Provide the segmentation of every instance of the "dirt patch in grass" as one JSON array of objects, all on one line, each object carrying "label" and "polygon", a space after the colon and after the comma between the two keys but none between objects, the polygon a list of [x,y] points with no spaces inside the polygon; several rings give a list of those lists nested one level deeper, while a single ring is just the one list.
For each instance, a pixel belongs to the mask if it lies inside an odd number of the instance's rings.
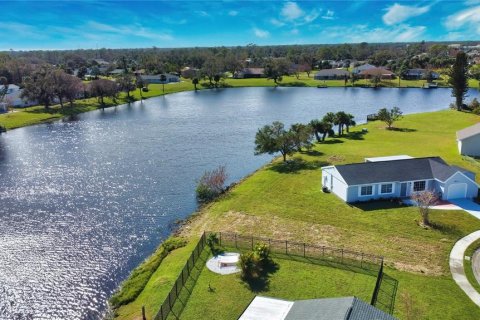
[{"label": "dirt patch in grass", "polygon": [[255,215],[243,212],[228,211],[213,219],[208,217],[208,214],[199,214],[180,230],[180,234],[187,236],[192,232],[200,234],[204,230],[231,232],[247,235],[253,235],[282,240],[287,240],[337,248],[342,248],[377,255],[384,256],[386,264],[399,270],[432,275],[443,275],[448,274],[447,265],[438,265],[438,261],[443,261],[442,252],[446,252],[442,247],[449,244],[441,242],[417,242],[407,237],[398,236],[387,238],[379,238],[375,231],[369,232],[363,232],[326,225],[283,218],[273,215]]}]

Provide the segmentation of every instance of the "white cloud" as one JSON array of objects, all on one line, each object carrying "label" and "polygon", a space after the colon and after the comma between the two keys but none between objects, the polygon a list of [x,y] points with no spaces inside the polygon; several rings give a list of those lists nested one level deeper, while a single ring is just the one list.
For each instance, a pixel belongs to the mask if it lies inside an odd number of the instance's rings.
[{"label": "white cloud", "polygon": [[325,13],[326,14],[322,16],[322,19],[331,20],[335,19],[334,18],[334,11],[330,10],[326,10],[328,11]]},{"label": "white cloud", "polygon": [[286,2],[281,11],[281,15],[287,20],[294,20],[304,15],[304,13],[302,9],[294,2]]},{"label": "white cloud", "polygon": [[447,17],[444,23],[447,28],[451,30],[454,29],[458,29],[464,27],[468,27],[472,29],[480,35],[480,6],[476,6],[458,12],[454,14]]},{"label": "white cloud", "polygon": [[172,40],[173,38],[171,35],[165,32],[157,31],[153,31],[138,24],[128,25],[109,25],[92,21],[88,21],[85,27],[87,32],[103,32],[112,35],[116,35],[120,36],[125,35],[140,37],[146,38],[154,40]]},{"label": "white cloud", "polygon": [[271,20],[270,18],[270,23],[275,26],[278,27],[284,26],[286,23],[274,18],[272,18]]},{"label": "white cloud", "polygon": [[231,16],[237,16],[238,15],[238,11],[232,10],[228,12],[228,15]]},{"label": "white cloud", "polygon": [[395,4],[387,8],[387,12],[383,15],[383,19],[384,23],[388,25],[392,25],[400,23],[405,21],[411,18],[424,14],[430,10],[430,6],[419,7],[415,6],[407,6],[396,3]]},{"label": "white cloud", "polygon": [[309,14],[305,15],[304,19],[303,19],[305,23],[309,23],[312,22],[317,19],[320,14],[319,11],[318,11],[314,9]]},{"label": "white cloud", "polygon": [[267,38],[271,35],[270,34],[268,31],[257,28],[253,28],[253,31],[256,37],[257,36],[259,38]]},{"label": "white cloud", "polygon": [[349,26],[331,27],[324,29],[321,34],[321,40],[329,40],[334,43],[343,42],[349,42],[358,43],[366,41],[374,43],[377,42],[409,42],[422,40],[426,31],[426,27],[422,26],[411,26],[402,24],[394,27],[380,28],[381,27],[371,28],[367,25],[357,25]]},{"label": "white cloud", "polygon": [[298,35],[299,34],[299,30],[297,29],[292,29],[290,32],[290,34],[294,35]]}]

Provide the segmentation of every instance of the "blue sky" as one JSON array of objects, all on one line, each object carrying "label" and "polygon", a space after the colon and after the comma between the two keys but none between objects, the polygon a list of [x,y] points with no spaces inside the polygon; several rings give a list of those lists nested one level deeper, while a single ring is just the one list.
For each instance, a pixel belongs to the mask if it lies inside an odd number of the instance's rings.
[{"label": "blue sky", "polygon": [[480,40],[480,0],[449,1],[157,1],[16,1],[0,1],[0,50],[102,48],[167,47],[218,46],[246,45],[252,43],[259,45],[362,42],[380,42]]}]

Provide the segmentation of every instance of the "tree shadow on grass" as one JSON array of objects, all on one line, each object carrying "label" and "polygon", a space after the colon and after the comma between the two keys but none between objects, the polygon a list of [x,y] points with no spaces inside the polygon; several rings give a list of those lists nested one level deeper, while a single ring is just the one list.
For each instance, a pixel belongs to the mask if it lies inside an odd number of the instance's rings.
[{"label": "tree shadow on grass", "polygon": [[304,82],[298,81],[292,81],[294,82],[284,83],[280,83],[279,86],[286,87],[305,87],[308,85]]},{"label": "tree shadow on grass", "polygon": [[324,153],[316,150],[305,150],[307,151],[303,151],[300,153],[305,154],[311,156],[320,156],[324,155]]},{"label": "tree shadow on grass", "polygon": [[275,273],[279,270],[279,265],[273,261],[271,259],[263,268],[262,272],[258,276],[253,278],[245,279],[244,280],[245,285],[248,286],[249,290],[255,293],[265,292],[269,291],[270,280],[270,276]]},{"label": "tree shadow on grass", "polygon": [[363,136],[367,133],[365,132],[360,131],[356,131],[354,132],[350,132],[348,133],[343,137],[349,140],[364,140],[364,138]]},{"label": "tree shadow on grass", "polygon": [[322,142],[320,143],[323,144],[333,144],[344,143],[344,141],[339,139],[333,138],[334,139],[329,139]]},{"label": "tree shadow on grass", "polygon": [[402,128],[392,127],[386,130],[392,131],[403,132],[415,132],[419,130],[408,128]]},{"label": "tree shadow on grass", "polygon": [[370,201],[362,202],[350,203],[350,205],[359,209],[363,211],[370,211],[386,209],[391,209],[402,208],[406,206],[400,202],[398,199],[390,199],[392,200],[388,200]]},{"label": "tree shadow on grass", "polygon": [[278,162],[271,165],[268,170],[271,170],[280,173],[297,173],[303,170],[315,170],[327,165],[329,163],[322,161],[306,161],[300,158],[296,158],[285,162]]},{"label": "tree shadow on grass", "polygon": [[443,234],[450,235],[460,238],[464,235],[462,231],[458,229],[455,225],[447,225],[442,223],[436,222],[431,222],[430,225],[431,228],[440,232]]}]

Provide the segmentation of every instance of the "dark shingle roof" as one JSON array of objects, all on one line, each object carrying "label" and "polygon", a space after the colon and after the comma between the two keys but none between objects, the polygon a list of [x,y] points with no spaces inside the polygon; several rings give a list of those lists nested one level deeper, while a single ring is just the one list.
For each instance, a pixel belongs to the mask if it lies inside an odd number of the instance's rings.
[{"label": "dark shingle roof", "polygon": [[316,299],[295,301],[292,307],[285,318],[285,320],[360,320],[395,320],[395,318],[372,306],[355,297],[344,297],[340,298],[334,298]]},{"label": "dark shingle roof", "polygon": [[433,179],[437,179],[444,181],[454,174],[459,170],[448,165],[444,160],[439,157],[429,157],[427,158],[419,158],[396,160],[388,161],[370,162],[342,165],[335,166],[347,184],[352,185],[398,181],[409,181]]}]

